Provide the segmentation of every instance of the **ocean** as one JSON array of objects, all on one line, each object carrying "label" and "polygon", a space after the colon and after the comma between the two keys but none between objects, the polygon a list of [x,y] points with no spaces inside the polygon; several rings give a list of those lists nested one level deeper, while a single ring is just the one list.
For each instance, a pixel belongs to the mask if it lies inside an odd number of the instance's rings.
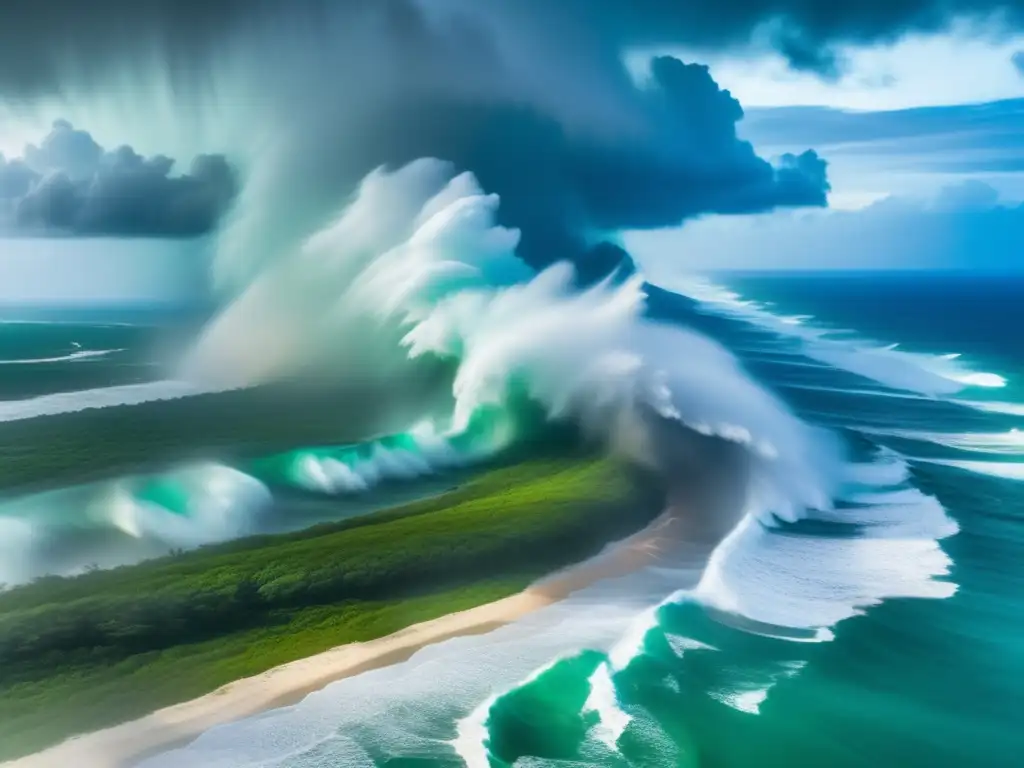
[{"label": "ocean", "polygon": [[[752,499],[743,523],[718,547],[703,574],[666,564],[588,588],[570,599],[487,635],[453,640],[424,649],[407,662],[335,683],[297,705],[211,731],[187,747],[146,761],[147,768],[178,766],[518,767],[803,766],[1017,766],[1024,754],[1024,353],[1024,278],[956,273],[824,273],[728,274],[684,279],[648,289],[647,314],[659,322],[693,327],[731,349],[751,378],[775,394],[795,415],[841,444],[845,462],[831,507],[798,511]],[[0,411],[60,392],[155,384],[167,381],[151,352],[160,334],[148,325],[51,320],[0,324]]]}]

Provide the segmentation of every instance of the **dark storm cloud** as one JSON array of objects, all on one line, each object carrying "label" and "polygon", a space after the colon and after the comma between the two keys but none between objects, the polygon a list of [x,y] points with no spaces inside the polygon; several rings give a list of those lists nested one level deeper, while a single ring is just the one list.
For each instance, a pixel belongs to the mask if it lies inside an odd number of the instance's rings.
[{"label": "dark storm cloud", "polygon": [[[942,31],[955,19],[985,20],[998,16],[1000,28],[1019,28],[1024,20],[1024,0],[559,0],[505,0],[503,10],[574,26],[616,48],[643,45],[684,45],[711,48],[745,44],[760,30],[798,67],[830,72],[837,64],[829,49],[834,43],[888,41],[912,31]],[[101,66],[127,52],[145,56],[158,49],[172,66],[188,69],[215,50],[225,35],[285,11],[291,15],[304,14],[314,20],[329,13],[387,3],[397,16],[411,4],[392,0],[306,0],[292,4],[279,0],[210,0],[186,3],[175,0],[39,0],[31,3],[5,3],[0,15],[0,74],[7,85],[30,90],[54,86],[62,72],[55,54],[68,53],[84,66]]]},{"label": "dark storm cloud", "polygon": [[[707,49],[743,45],[760,31],[796,68],[834,74],[839,64],[833,52],[835,44],[889,42],[911,32],[934,32],[946,30],[952,22],[962,20],[991,23],[990,33],[1024,27],[1024,0],[690,0],[569,0],[556,4],[564,11],[597,26],[606,38],[624,44],[670,45],[675,43]],[[546,0],[529,0],[537,7],[542,7]]]},{"label": "dark storm cloud", "polygon": [[87,131],[77,130],[68,121],[60,120],[54,123],[50,132],[43,140],[39,146],[30,145],[25,148],[24,161],[39,173],[62,172],[75,179],[88,179],[94,174],[104,154],[103,149]]},{"label": "dark storm cloud", "polygon": [[0,202],[19,199],[26,195],[39,177],[23,160],[17,159],[9,161],[0,153]]},{"label": "dark storm cloud", "polygon": [[[521,253],[536,267],[564,257],[580,259],[586,249],[579,232],[674,226],[693,216],[710,213],[752,213],[780,207],[825,206],[828,187],[825,162],[812,151],[782,157],[777,167],[758,156],[750,144],[737,138],[736,125],[744,113],[739,103],[715,83],[706,67],[663,56],[652,63],[653,87],[643,93],[637,109],[658,132],[636,141],[586,141],[565,131],[556,121],[535,110],[505,103],[413,100],[388,107],[387,119],[370,112],[361,131],[350,126],[345,139],[361,149],[362,173],[382,161],[396,166],[426,155],[440,156],[474,172],[486,190],[498,193],[502,199],[500,215],[506,223],[522,228]],[[606,261],[612,250],[596,251]]]},{"label": "dark storm cloud", "polygon": [[[591,247],[605,231],[639,227],[666,227],[703,214],[755,212],[790,206],[825,205],[828,188],[824,161],[803,147],[773,166],[736,136],[743,109],[729,93],[720,89],[706,68],[663,57],[652,62],[650,84],[637,88],[621,58],[622,47],[656,41],[657,33],[673,29],[673,41],[685,42],[695,13],[670,3],[480,2],[473,0],[312,0],[290,3],[267,0],[210,0],[204,4],[159,0],[49,0],[0,10],[0,96],[30,101],[40,93],[55,92],[79,102],[137,76],[130,100],[159,88],[186,112],[195,99],[215,92],[217,109],[248,110],[238,124],[271,137],[272,153],[250,148],[246,157],[249,177],[226,241],[242,262],[273,257],[329,216],[364,174],[381,164],[394,166],[422,156],[440,157],[477,174],[485,189],[500,194],[502,220],[523,230],[523,255],[536,266],[561,258],[607,260],[614,249]],[[24,222],[48,210],[88,232],[111,220],[147,221],[126,196],[100,198],[119,205],[86,205],[69,188],[68,175],[37,184],[42,203],[22,206]],[[96,176],[98,190],[107,183],[162,199],[169,210],[171,180],[160,167],[128,161]],[[712,39],[724,39],[718,27],[729,2],[696,7]],[[83,139],[69,137],[43,154],[83,159],[91,151]],[[733,3],[749,28],[769,9]],[[818,55],[814,38],[794,35],[810,56]]]},{"label": "dark storm cloud", "polygon": [[173,175],[174,161],[165,156],[143,157],[126,145],[109,152],[96,143],[88,132],[79,130],[66,121],[57,121],[39,146],[28,145],[22,159],[7,162],[0,158],[0,203],[6,229],[24,233],[47,234],[163,237],[191,237],[211,232],[236,195],[234,173],[223,157],[211,155],[197,156],[186,174]]}]

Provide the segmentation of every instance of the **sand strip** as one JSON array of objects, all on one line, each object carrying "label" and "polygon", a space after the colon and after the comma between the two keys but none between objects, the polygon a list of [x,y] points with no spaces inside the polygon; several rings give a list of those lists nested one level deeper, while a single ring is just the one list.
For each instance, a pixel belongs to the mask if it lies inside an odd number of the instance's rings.
[{"label": "sand strip", "polygon": [[72,739],[34,755],[3,764],[4,768],[126,768],[149,756],[186,744],[210,728],[258,714],[269,709],[290,705],[335,681],[406,660],[423,647],[458,636],[488,632],[554,602],[601,579],[624,575],[653,562],[676,541],[676,519],[664,515],[638,534],[610,546],[594,558],[549,576],[520,593],[485,605],[414,625],[387,636],[367,642],[343,645],[323,653],[283,665],[256,676],[239,680],[199,698],[163,709],[140,719]]}]

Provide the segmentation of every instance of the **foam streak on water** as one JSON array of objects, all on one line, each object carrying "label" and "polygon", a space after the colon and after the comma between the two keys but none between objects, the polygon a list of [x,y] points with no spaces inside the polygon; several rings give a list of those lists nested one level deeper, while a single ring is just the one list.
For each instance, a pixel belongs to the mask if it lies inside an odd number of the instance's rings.
[{"label": "foam streak on water", "polygon": [[89,409],[136,405],[149,402],[169,400],[209,393],[217,390],[199,386],[191,382],[172,380],[161,381],[52,394],[21,400],[0,401],[0,422],[12,421],[81,411]]},{"label": "foam streak on water", "polygon": [[708,311],[752,324],[796,342],[801,353],[819,362],[845,370],[892,388],[929,396],[950,396],[969,388],[1003,388],[1008,383],[1003,376],[990,372],[973,370],[958,353],[935,355],[900,350],[898,344],[885,344],[857,337],[853,331],[814,325],[810,316],[780,316],[771,311],[768,305],[744,298],[735,292],[704,279],[693,277],[673,277],[663,285],[697,301]]},{"label": "foam streak on water", "polygon": [[0,365],[24,365],[56,363],[101,358],[126,351],[123,347],[119,349],[97,350],[82,350],[56,357],[22,359],[6,360],[0,360]]}]

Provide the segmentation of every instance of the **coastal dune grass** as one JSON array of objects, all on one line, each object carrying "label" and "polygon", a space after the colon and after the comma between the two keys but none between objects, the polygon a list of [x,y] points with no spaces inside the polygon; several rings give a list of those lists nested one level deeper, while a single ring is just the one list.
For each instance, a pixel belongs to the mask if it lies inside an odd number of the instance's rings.
[{"label": "coastal dune grass", "polygon": [[579,457],[532,460],[489,470],[446,494],[335,524],[322,525],[299,533],[245,539],[126,567],[69,578],[49,577],[0,594],[0,761],[28,754],[72,736],[121,723],[209,692],[229,682],[344,644],[381,637],[410,625],[509,596],[545,574],[596,554],[606,543],[633,533],[659,514],[661,498],[656,490],[610,460]]}]

